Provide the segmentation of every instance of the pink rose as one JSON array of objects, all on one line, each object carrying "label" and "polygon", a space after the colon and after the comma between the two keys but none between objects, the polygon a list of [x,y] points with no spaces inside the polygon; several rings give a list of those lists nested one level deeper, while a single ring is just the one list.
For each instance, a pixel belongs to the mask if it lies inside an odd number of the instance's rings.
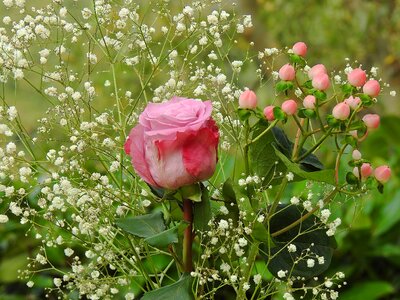
[{"label": "pink rose", "polygon": [[376,80],[370,80],[366,82],[363,87],[363,92],[368,95],[372,97],[376,97],[379,95],[380,91],[380,85],[378,81]]},{"label": "pink rose", "polygon": [[279,76],[281,80],[287,81],[291,81],[295,79],[295,70],[293,66],[289,64],[286,64],[280,68],[279,72]]},{"label": "pink rose", "polygon": [[353,70],[348,74],[348,80],[351,85],[354,86],[358,87],[363,86],[366,81],[367,77],[366,76],[366,72],[363,70],[359,68],[357,68]]},{"label": "pink rose", "polygon": [[315,89],[323,91],[329,88],[330,84],[330,81],[328,75],[324,73],[320,73],[316,75],[315,75],[312,80],[312,85]]},{"label": "pink rose", "polygon": [[307,51],[307,45],[303,42],[298,42],[294,44],[292,48],[294,54],[304,57],[306,55]]},{"label": "pink rose", "polygon": [[327,72],[326,67],[322,64],[318,64],[314,66],[308,71],[308,75],[310,79],[312,79],[316,76],[320,74],[327,74]]},{"label": "pink rose", "polygon": [[149,103],[139,118],[139,123],[132,129],[124,146],[125,152],[132,157],[133,167],[142,179],[152,186],[174,190],[182,186],[189,185],[210,178],[214,173],[217,161],[217,150],[219,138],[219,133],[215,122],[211,117],[212,106],[210,101],[203,102],[192,99],[173,97],[170,101],[163,103]]},{"label": "pink rose", "polygon": [[265,118],[269,121],[273,121],[275,119],[273,111],[275,106],[271,106],[273,105],[269,106],[266,106],[263,111]]},{"label": "pink rose", "polygon": [[388,166],[384,165],[376,168],[374,172],[374,175],[377,180],[382,183],[386,183],[390,179],[391,175],[391,170]]},{"label": "pink rose", "polygon": [[245,109],[252,109],[256,108],[257,104],[257,97],[255,93],[251,90],[244,90],[239,97],[239,107]]},{"label": "pink rose", "polygon": [[332,113],[333,117],[336,119],[341,120],[345,120],[349,117],[350,113],[350,109],[349,105],[344,102],[340,102],[333,108]]},{"label": "pink rose", "polygon": [[293,100],[287,100],[283,102],[281,106],[282,111],[283,111],[288,115],[292,115],[296,113],[297,109],[297,103]]}]

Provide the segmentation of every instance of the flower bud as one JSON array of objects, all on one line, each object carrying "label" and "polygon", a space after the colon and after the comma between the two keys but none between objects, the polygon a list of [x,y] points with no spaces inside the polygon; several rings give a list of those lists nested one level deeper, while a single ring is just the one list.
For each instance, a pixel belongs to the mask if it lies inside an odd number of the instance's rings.
[{"label": "flower bud", "polygon": [[391,170],[388,166],[384,165],[376,168],[374,172],[374,175],[377,180],[382,183],[385,183],[390,179],[391,175]]},{"label": "flower bud", "polygon": [[281,108],[287,115],[292,115],[296,113],[297,109],[297,103],[293,100],[287,100],[283,102]]},{"label": "flower bud", "polygon": [[307,109],[314,109],[315,107],[316,100],[315,96],[311,95],[306,96],[303,100],[303,106]]},{"label": "flower bud", "polygon": [[332,114],[335,119],[341,120],[345,120],[349,117],[350,113],[350,109],[349,105],[343,102],[340,102],[342,103],[338,103],[334,108],[333,107]]},{"label": "flower bud", "polygon": [[303,57],[306,56],[307,50],[307,45],[303,42],[298,42],[294,44],[292,48],[294,54],[298,55]]},{"label": "flower bud", "polygon": [[379,115],[375,114],[366,114],[362,119],[362,120],[369,130],[370,129],[375,129],[379,126],[380,122],[380,118]]},{"label": "flower bud", "polygon": [[[363,163],[360,168],[361,172],[361,176],[362,178],[366,178],[370,176],[373,172],[373,170],[370,164],[368,163]],[[359,177],[359,171],[358,167],[355,167],[353,170],[353,174],[358,177]]]},{"label": "flower bud", "polygon": [[376,97],[379,95],[380,91],[380,85],[378,81],[376,80],[370,80],[366,82],[363,87],[363,93],[364,93],[372,97]]},{"label": "flower bud", "polygon": [[308,71],[308,75],[310,79],[313,79],[316,75],[321,74],[327,74],[327,71],[324,65],[322,64],[318,64],[314,66]]},{"label": "flower bud", "polygon": [[343,101],[347,104],[354,110],[357,108],[361,101],[361,99],[359,97],[355,97],[351,96]]},{"label": "flower bud", "polygon": [[329,88],[330,84],[330,81],[328,75],[324,73],[320,73],[316,75],[315,75],[312,80],[312,85],[315,89],[323,91]]},{"label": "flower bud", "polygon": [[257,104],[257,97],[255,93],[251,90],[244,90],[239,97],[239,107],[245,109],[252,109],[256,108]]},{"label": "flower bud", "polygon": [[275,106],[271,106],[273,105],[269,106],[266,106],[263,111],[265,118],[269,121],[273,121],[275,119],[274,115],[273,110]]},{"label": "flower bud", "polygon": [[295,70],[293,66],[289,64],[286,64],[280,68],[279,72],[279,76],[281,80],[288,81],[294,80],[295,76]]},{"label": "flower bud", "polygon": [[366,72],[360,68],[355,68],[357,69],[354,69],[349,73],[347,77],[350,84],[357,87],[363,86],[366,81]]},{"label": "flower bud", "polygon": [[353,150],[352,154],[352,158],[355,160],[360,160],[362,157],[362,155],[360,151],[356,149],[354,150]]}]

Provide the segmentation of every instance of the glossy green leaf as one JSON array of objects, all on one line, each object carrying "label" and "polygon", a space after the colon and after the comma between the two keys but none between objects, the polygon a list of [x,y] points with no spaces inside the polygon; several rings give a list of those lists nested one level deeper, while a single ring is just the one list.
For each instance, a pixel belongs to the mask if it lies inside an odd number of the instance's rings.
[{"label": "glossy green leaf", "polygon": [[162,212],[159,211],[154,213],[138,216],[118,219],[116,222],[116,225],[123,230],[136,236],[144,238],[150,237],[160,233],[165,230],[166,226],[165,226],[163,217]]},{"label": "glossy green leaf", "polygon": [[200,202],[202,198],[202,190],[199,183],[196,183],[198,184],[194,184],[185,186],[182,187],[178,190],[183,200],[184,199],[188,199],[195,202]]},{"label": "glossy green leaf", "polygon": [[170,285],[162,287],[156,290],[151,291],[144,294],[144,296],[140,299],[145,300],[166,299],[181,300],[193,300],[194,297],[191,286],[192,286],[192,277],[188,274],[184,274],[180,280]]},{"label": "glossy green leaf", "polygon": [[251,110],[248,109],[238,108],[237,112],[238,112],[239,119],[243,122],[249,119],[251,115]]},{"label": "glossy green leaf", "polygon": [[294,85],[293,86],[293,82],[289,81],[281,81],[276,84],[275,88],[278,93],[280,92],[284,92],[288,90],[293,89]]},{"label": "glossy green leaf", "polygon": [[398,191],[391,200],[391,201],[385,204],[381,209],[378,218],[376,218],[376,229],[374,233],[376,235],[381,235],[391,229],[396,224],[400,222],[400,191]]},{"label": "glossy green leaf", "polygon": [[184,222],[180,222],[180,223],[172,228],[168,229],[157,234],[151,236],[144,239],[148,244],[157,248],[165,248],[169,245],[174,243],[178,243],[178,237],[179,233],[182,233],[184,229],[188,226],[188,224]]},{"label": "glossy green leaf", "polygon": [[211,206],[208,191],[204,186],[202,189],[202,193],[201,202],[195,202],[194,205],[193,215],[194,223],[194,228],[197,230],[204,231],[208,230],[209,226],[208,224],[212,217]]}]

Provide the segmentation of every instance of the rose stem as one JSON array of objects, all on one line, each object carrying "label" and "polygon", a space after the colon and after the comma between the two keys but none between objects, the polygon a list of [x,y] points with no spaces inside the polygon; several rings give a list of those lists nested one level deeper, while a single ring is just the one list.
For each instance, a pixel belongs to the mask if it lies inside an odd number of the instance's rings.
[{"label": "rose stem", "polygon": [[188,272],[189,273],[193,270],[192,263],[192,238],[193,240],[192,231],[193,216],[192,213],[192,201],[187,199],[183,199],[183,217],[184,221],[188,222],[188,226],[186,228],[184,232],[183,247],[183,258],[184,272]]}]

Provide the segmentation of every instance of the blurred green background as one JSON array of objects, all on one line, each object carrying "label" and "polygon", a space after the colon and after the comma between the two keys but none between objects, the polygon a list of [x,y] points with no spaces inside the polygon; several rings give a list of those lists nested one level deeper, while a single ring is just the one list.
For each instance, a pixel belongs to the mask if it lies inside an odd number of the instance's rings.
[{"label": "blurred green background", "polygon": [[[274,0],[241,0],[237,9],[240,13],[253,15],[253,29],[245,36],[250,41],[254,41],[257,49],[291,46],[294,42],[303,41],[307,43],[311,59],[310,64],[325,63],[329,69],[341,69],[346,63],[345,58],[361,63],[368,71],[372,66],[379,67],[379,73],[390,86],[385,94],[381,96],[378,105],[374,106],[374,110],[382,115],[382,123],[379,131],[373,133],[362,145],[362,153],[376,165],[387,162],[392,168],[393,179],[387,184],[383,196],[376,191],[363,199],[347,202],[336,207],[336,214],[342,217],[343,224],[338,235],[339,246],[335,254],[329,273],[340,270],[345,272],[347,285],[342,287],[340,299],[351,300],[400,299],[400,183],[398,178],[400,153],[400,103],[397,97],[390,97],[387,91],[396,90],[400,97],[400,0]],[[26,265],[26,257],[30,255],[38,242],[26,235],[26,227],[14,222],[10,222],[5,226],[0,224],[0,299],[43,299],[42,287],[51,286],[50,274],[37,276],[35,287],[31,290],[18,280],[18,270]],[[42,114],[46,104],[34,95],[28,87],[18,83],[18,89],[11,84],[6,86],[9,91],[9,104],[15,102],[22,114],[26,125],[33,124]],[[61,260],[63,256],[53,252],[53,261]],[[231,3],[227,3],[228,10]]]}]

